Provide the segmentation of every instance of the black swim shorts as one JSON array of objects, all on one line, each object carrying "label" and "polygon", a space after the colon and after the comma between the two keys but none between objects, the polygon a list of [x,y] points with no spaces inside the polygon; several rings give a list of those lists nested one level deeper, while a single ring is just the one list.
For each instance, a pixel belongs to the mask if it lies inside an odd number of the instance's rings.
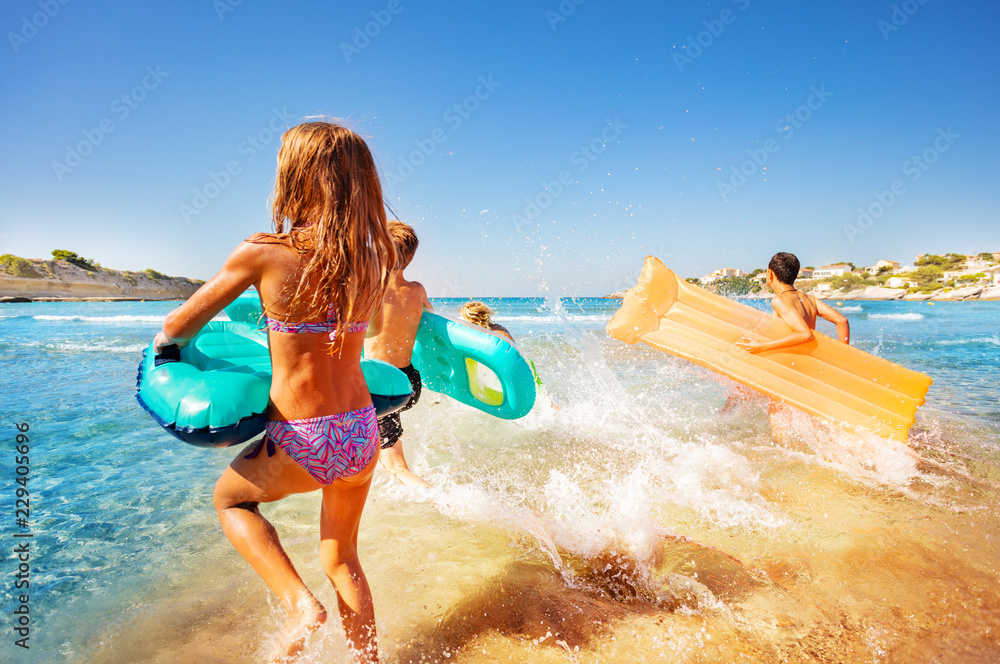
[{"label": "black swim shorts", "polygon": [[400,410],[379,419],[378,422],[382,449],[386,449],[395,445],[404,433],[400,417],[400,413],[413,407],[419,399],[422,388],[420,374],[411,364],[400,369],[409,377],[413,392],[406,404]]}]

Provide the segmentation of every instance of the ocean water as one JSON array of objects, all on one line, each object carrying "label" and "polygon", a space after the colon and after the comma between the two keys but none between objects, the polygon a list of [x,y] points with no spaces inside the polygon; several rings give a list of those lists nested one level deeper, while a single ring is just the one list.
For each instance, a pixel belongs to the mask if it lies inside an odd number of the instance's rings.
[{"label": "ocean water", "polygon": [[[751,402],[721,416],[731,383],[643,345],[626,346],[603,332],[619,302],[599,299],[505,299],[489,301],[546,384],[534,411],[520,421],[500,421],[429,392],[403,418],[405,452],[412,468],[432,484],[430,492],[405,489],[378,472],[359,535],[361,555],[374,595],[384,662],[995,662],[1000,660],[1000,302],[844,302],[855,346],[933,376],[935,381],[906,446],[852,436],[793,414],[779,442],[772,434],[764,402]],[[187,446],[162,432],[134,400],[135,370],[143,349],[176,303],[15,303],[0,307],[0,457],[3,557],[1,662],[259,662],[281,623],[281,609],[221,533],[211,502],[212,484],[239,449],[207,450]],[[304,579],[331,609],[336,601],[318,563],[318,495],[305,495],[264,506]],[[27,540],[30,548],[30,651],[15,646],[17,546]],[[30,517],[27,525],[16,522],[16,427],[28,424]],[[335,613],[309,644],[302,662],[348,661]],[[454,312],[464,300],[434,300],[436,308]]]}]

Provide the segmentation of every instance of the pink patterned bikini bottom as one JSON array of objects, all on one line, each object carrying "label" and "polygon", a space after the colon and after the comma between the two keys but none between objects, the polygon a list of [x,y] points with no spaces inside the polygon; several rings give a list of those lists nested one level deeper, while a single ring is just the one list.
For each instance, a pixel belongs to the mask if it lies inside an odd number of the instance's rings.
[{"label": "pink patterned bikini bottom", "polygon": [[369,464],[379,445],[378,426],[374,406],[370,405],[363,408],[333,415],[299,420],[277,421],[268,421],[266,425],[266,436],[245,458],[255,458],[266,444],[268,457],[275,453],[274,444],[278,446],[322,484],[329,484],[337,479],[357,474]]}]

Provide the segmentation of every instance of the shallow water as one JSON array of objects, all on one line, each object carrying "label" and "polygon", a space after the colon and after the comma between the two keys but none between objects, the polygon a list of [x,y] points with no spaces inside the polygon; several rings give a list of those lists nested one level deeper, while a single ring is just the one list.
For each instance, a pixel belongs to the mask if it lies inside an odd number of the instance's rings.
[{"label": "shallow water", "polygon": [[[851,436],[792,414],[779,443],[772,435],[764,403],[751,403],[719,416],[730,387],[726,380],[646,347],[621,345],[603,332],[617,301],[532,299],[491,301],[545,382],[546,390],[532,414],[515,422],[500,421],[429,392],[403,417],[405,450],[412,467],[435,487],[429,493],[405,490],[378,474],[361,528],[361,556],[374,593],[383,660],[390,662],[911,662],[993,662],[1000,659],[1000,444],[1000,303],[844,303],[857,346],[935,377],[908,446]],[[139,354],[174,303],[31,303],[0,308],[1,421],[12,449],[17,421],[31,425],[32,650],[0,645],[3,661],[72,662],[258,662],[282,622],[278,605],[221,534],[211,503],[212,484],[236,451],[189,448],[162,432],[134,402],[134,377]],[[331,609],[335,598],[318,564],[318,495],[264,506],[306,581]],[[336,615],[307,647],[303,662],[348,661]],[[2,496],[6,533],[15,531],[10,488]],[[14,606],[9,576],[3,592],[5,617]],[[5,478],[14,478],[13,452],[0,465]],[[437,308],[456,311],[462,300],[435,300]]]}]

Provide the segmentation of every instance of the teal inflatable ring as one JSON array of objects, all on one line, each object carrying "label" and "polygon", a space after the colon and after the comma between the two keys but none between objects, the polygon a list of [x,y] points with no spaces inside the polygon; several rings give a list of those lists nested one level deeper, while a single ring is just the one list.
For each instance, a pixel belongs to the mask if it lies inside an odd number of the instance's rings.
[{"label": "teal inflatable ring", "polygon": [[[531,365],[507,339],[460,319],[453,318],[431,311],[424,311],[418,330],[411,361],[421,375],[422,383],[430,390],[444,394],[468,405],[500,418],[517,419],[530,412],[536,397],[536,388],[541,382]],[[255,290],[247,290],[225,309],[230,319],[258,326],[262,318],[260,298]]]},{"label": "teal inflatable ring", "polygon": [[260,327],[263,319],[262,312],[262,308],[259,296],[256,290],[248,290],[241,294],[229,305],[225,308],[225,312],[231,321],[247,323],[256,327]]},{"label": "teal inflatable ring", "polygon": [[[185,348],[168,347],[162,355],[156,356],[151,344],[144,352],[137,376],[137,401],[165,430],[186,443],[204,447],[225,447],[246,442],[264,431],[271,378],[271,369],[267,335],[249,323],[213,321],[207,324]],[[395,367],[377,360],[364,359],[361,365],[377,414],[383,416],[401,408],[409,398],[412,388],[406,375]]]},{"label": "teal inflatable ring", "polygon": [[413,351],[412,361],[427,389],[445,394],[463,403],[503,419],[517,419],[526,415],[533,407],[536,395],[535,377],[528,362],[507,339],[475,325],[430,311],[423,312]]}]

